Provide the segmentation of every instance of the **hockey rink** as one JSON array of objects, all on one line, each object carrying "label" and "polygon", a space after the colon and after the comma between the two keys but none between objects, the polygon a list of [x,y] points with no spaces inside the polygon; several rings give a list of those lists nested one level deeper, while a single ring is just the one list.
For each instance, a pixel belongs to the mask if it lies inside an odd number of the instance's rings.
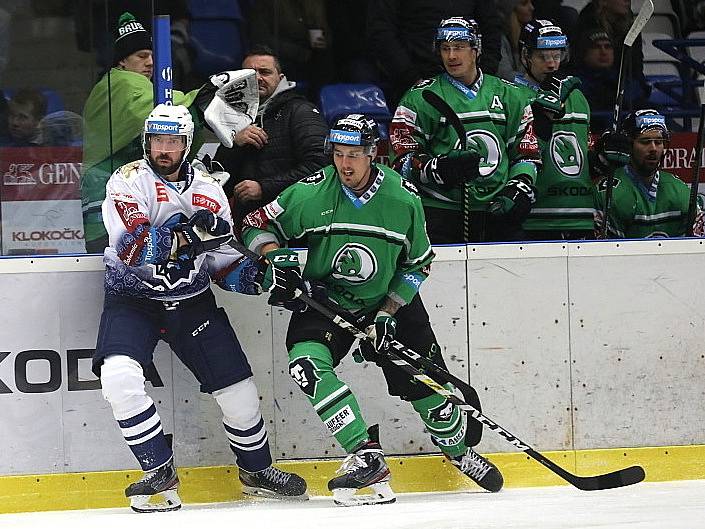
[{"label": "hockey rink", "polygon": [[422,528],[427,529],[540,529],[692,529],[705,528],[705,480],[658,483],[644,483],[620,489],[591,492],[584,492],[569,486],[519,489],[507,489],[497,494],[474,492],[434,494],[401,494],[395,504],[343,508],[334,506],[330,498],[318,497],[306,502],[290,503],[266,500],[220,504],[186,505],[179,511],[168,513],[136,514],[127,509],[112,509],[0,515],[0,527],[11,529],[38,528],[65,529],[172,529],[176,527],[191,529],[230,529],[245,528],[282,529],[378,529]]}]

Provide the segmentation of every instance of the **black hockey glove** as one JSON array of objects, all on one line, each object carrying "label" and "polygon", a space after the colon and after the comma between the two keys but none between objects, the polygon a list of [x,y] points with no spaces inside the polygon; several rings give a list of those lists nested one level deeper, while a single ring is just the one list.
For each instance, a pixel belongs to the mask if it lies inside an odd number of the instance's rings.
[{"label": "black hockey glove", "polygon": [[597,143],[597,148],[598,156],[602,157],[605,161],[612,163],[618,166],[622,166],[629,162],[631,154],[631,140],[624,134],[607,131],[600,138]]},{"label": "black hockey glove", "polygon": [[[302,293],[315,300],[321,303],[325,303],[328,301],[327,288],[322,282],[314,280],[303,280],[301,283],[301,287]],[[298,297],[297,297],[292,300],[275,303],[269,303],[275,306],[279,306],[287,310],[294,312],[304,312],[309,309],[309,305],[307,304]]]},{"label": "black hockey glove", "polygon": [[477,153],[470,151],[459,151],[455,150],[445,155],[440,155],[432,158],[426,162],[421,171],[419,178],[422,184],[434,183],[445,189],[450,189],[460,184],[471,181],[479,177],[479,162],[480,158]]},{"label": "black hockey glove", "polygon": [[265,271],[257,276],[256,281],[262,286],[263,290],[270,293],[268,304],[278,306],[294,301],[300,294],[306,290],[301,275],[297,252],[283,247],[269,252],[265,255],[268,262]]},{"label": "black hockey glove", "polygon": [[[228,222],[216,216],[209,210],[202,209],[195,213],[186,223],[178,224],[173,228],[176,248],[176,256],[178,260],[191,260],[199,255],[214,250],[231,240],[232,236]],[[183,238],[185,244],[179,240],[179,235]]]},{"label": "black hockey glove", "polygon": [[353,359],[357,362],[364,360],[375,362],[379,365],[380,360],[386,359],[386,354],[395,338],[397,326],[396,319],[385,311],[379,310],[376,315],[373,323],[367,327],[366,332],[372,343],[360,340],[359,349],[353,352]]},{"label": "black hockey glove", "polygon": [[547,112],[555,119],[559,119],[565,115],[565,109],[564,105],[571,92],[580,86],[581,82],[579,78],[574,76],[567,76],[560,74],[550,74],[545,79],[540,86],[534,101],[534,105]]},{"label": "black hockey glove", "polygon": [[531,209],[532,205],[536,201],[535,196],[535,189],[527,175],[520,175],[515,178],[508,181],[504,188],[497,194],[489,206],[489,210],[491,214],[505,217],[509,222],[520,223],[527,217]]}]

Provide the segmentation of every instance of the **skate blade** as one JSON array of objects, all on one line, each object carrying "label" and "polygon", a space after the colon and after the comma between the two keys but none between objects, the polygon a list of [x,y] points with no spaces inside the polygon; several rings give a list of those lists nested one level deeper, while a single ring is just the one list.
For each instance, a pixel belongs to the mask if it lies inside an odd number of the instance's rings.
[{"label": "skate blade", "polygon": [[388,481],[372,484],[369,488],[373,490],[374,494],[362,494],[356,495],[355,493],[362,489],[348,488],[341,488],[333,490],[333,500],[336,505],[347,507],[361,505],[388,504],[396,502],[396,497]]},{"label": "skate blade", "polygon": [[[182,504],[179,496],[177,490],[167,490],[153,496],[145,495],[130,496],[131,507],[133,511],[140,513],[163,512],[175,511],[181,508]],[[151,503],[149,499],[159,497],[160,495],[164,501],[157,503]]]},{"label": "skate blade", "polygon": [[274,499],[286,501],[306,501],[310,499],[306,492],[297,496],[293,496],[283,495],[267,489],[242,485],[242,493],[246,495],[263,498]]}]

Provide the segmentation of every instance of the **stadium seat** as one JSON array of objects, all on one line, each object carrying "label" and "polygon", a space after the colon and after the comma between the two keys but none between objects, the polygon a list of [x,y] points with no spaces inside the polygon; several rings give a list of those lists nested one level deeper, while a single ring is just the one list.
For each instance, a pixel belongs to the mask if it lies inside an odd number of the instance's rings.
[{"label": "stadium seat", "polygon": [[570,7],[574,9],[579,13],[591,0],[563,0],[562,5],[565,6]]},{"label": "stadium seat", "polygon": [[191,43],[195,52],[194,69],[197,74],[206,77],[220,71],[240,68],[245,49],[245,41],[242,29],[245,21],[238,1],[229,0],[189,0],[189,10],[192,16],[190,25]]},{"label": "stadium seat", "polygon": [[323,86],[320,91],[320,108],[328,124],[332,125],[337,118],[350,113],[363,113],[375,119],[380,125],[380,135],[386,138],[386,124],[390,121],[392,116],[387,105],[382,89],[374,84],[333,84]]},{"label": "stadium seat", "polygon": [[657,48],[653,44],[653,40],[672,40],[674,36],[661,33],[644,32],[642,33],[644,62],[669,62],[674,61],[674,57]]}]

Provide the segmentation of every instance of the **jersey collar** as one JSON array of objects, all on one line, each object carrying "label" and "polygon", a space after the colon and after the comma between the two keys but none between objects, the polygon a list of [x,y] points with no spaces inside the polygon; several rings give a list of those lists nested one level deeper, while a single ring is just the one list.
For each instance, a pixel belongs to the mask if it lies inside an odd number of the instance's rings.
[{"label": "jersey collar", "polygon": [[459,81],[451,76],[446,72],[443,74],[448,82],[465,95],[467,98],[472,100],[476,98],[479,91],[482,86],[484,77],[482,72],[478,67],[478,76],[476,80],[472,85],[468,86]]},{"label": "jersey collar", "polygon": [[370,187],[359,197],[348,187],[341,183],[340,184],[344,193],[353,204],[358,209],[367,203],[374,197],[381,186],[384,179],[384,173],[374,164],[371,169],[376,172],[376,175],[374,181]]},{"label": "jersey collar", "polygon": [[634,170],[630,164],[625,167],[625,172],[630,179],[644,197],[651,202],[655,202],[657,197],[657,193],[660,176],[660,171],[656,171],[649,186],[645,185],[643,180]]},{"label": "jersey collar", "polygon": [[184,162],[181,167],[180,172],[180,177],[178,181],[172,182],[165,179],[162,176],[155,173],[165,185],[169,187],[178,193],[181,194],[189,188],[193,180],[195,172],[190,163]]}]

